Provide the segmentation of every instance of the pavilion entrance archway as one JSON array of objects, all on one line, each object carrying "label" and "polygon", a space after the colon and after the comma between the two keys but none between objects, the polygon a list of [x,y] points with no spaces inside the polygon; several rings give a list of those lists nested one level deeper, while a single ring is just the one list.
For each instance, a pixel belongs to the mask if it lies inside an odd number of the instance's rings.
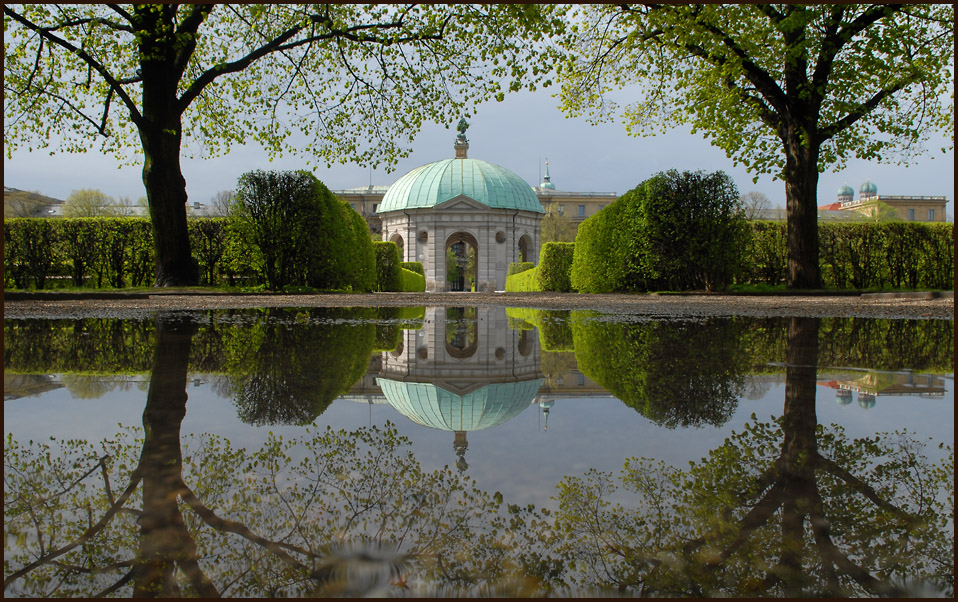
[{"label": "pavilion entrance archway", "polygon": [[518,244],[518,262],[527,262],[532,261],[532,247],[533,241],[527,234],[520,237]]},{"label": "pavilion entrance archway", "polygon": [[467,232],[456,232],[448,237],[445,244],[445,263],[446,289],[452,291],[474,291],[477,280],[477,268],[480,259],[478,242],[474,236]]},{"label": "pavilion entrance archway", "polygon": [[399,251],[400,261],[406,261],[404,249],[404,241],[402,236],[399,233],[391,235],[389,240],[397,245]]}]

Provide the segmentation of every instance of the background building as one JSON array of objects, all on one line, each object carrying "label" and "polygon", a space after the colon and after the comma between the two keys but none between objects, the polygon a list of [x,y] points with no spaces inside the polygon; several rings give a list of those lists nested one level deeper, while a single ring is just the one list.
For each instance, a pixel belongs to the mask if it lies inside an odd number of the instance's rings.
[{"label": "background building", "polygon": [[947,222],[946,207],[948,198],[940,196],[880,195],[876,184],[867,179],[860,188],[858,200],[854,198],[854,191],[847,183],[838,189],[836,202],[819,207],[819,216],[834,219],[846,218],[851,219],[891,219],[905,221],[928,222]]}]

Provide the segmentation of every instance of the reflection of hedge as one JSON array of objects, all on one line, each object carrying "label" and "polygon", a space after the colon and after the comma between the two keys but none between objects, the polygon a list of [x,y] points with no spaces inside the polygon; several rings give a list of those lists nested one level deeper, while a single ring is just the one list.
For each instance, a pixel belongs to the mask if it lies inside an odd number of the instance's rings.
[{"label": "reflection of hedge", "polygon": [[702,322],[647,322],[639,324],[627,324],[599,321],[582,312],[573,312],[572,329],[576,357],[580,371],[628,405],[657,424],[671,428],[679,426],[722,425],[731,417],[742,393],[750,360],[742,339],[746,326],[744,320],[714,319]]},{"label": "reflection of hedge", "polygon": [[573,351],[573,342],[569,310],[547,310],[527,308],[507,308],[506,313],[509,323],[509,328],[515,330],[524,330],[534,327],[538,329],[539,334],[540,348],[544,351]]},{"label": "reflection of hedge", "polygon": [[103,374],[146,373],[151,372],[155,345],[155,326],[152,320],[122,320],[103,318],[48,320],[35,319],[21,320],[4,320],[4,370],[17,373],[94,373]]},{"label": "reflection of hedge", "polygon": [[234,352],[227,370],[231,382],[230,386],[240,419],[252,424],[307,424],[324,412],[331,402],[346,391],[361,378],[368,368],[376,337],[376,325],[369,320],[375,317],[375,310],[364,310],[361,316],[367,320],[358,321],[355,309],[322,308],[295,311],[280,309],[267,309],[264,317],[248,327],[237,329],[226,325],[226,331],[235,330],[244,338],[241,345],[233,348]]}]

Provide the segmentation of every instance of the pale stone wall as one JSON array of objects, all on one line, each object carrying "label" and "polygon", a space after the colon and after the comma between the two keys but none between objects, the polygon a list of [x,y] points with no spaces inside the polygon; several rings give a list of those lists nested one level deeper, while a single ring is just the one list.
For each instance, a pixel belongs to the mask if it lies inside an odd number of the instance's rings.
[{"label": "pale stone wall", "polygon": [[504,290],[509,263],[518,261],[520,237],[526,236],[532,241],[528,253],[527,261],[538,262],[541,214],[526,211],[490,209],[471,199],[461,197],[429,209],[412,209],[402,212],[382,213],[383,239],[388,240],[397,233],[404,239],[403,261],[419,261],[423,263],[427,291],[445,291],[448,287],[446,280],[446,247],[450,238],[460,233],[475,241],[477,247],[476,290],[485,292]]}]

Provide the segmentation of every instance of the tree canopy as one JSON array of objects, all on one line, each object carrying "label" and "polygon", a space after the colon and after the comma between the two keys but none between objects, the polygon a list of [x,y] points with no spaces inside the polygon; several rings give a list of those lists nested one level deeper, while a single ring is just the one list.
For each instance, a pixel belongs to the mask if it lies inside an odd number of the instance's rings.
[{"label": "tree canopy", "polygon": [[408,146],[424,122],[450,123],[481,101],[542,82],[549,68],[542,62],[525,60],[545,32],[562,24],[535,5],[448,5],[160,4],[138,5],[100,4],[4,5],[5,58],[4,73],[4,140],[8,154],[18,148],[59,147],[68,152],[85,152],[99,139],[100,149],[128,162],[140,161],[135,150],[143,152],[143,174],[155,235],[158,285],[195,283],[186,227],[186,184],[178,161],[183,150],[206,157],[224,153],[237,143],[260,142],[272,155],[288,150],[287,138],[298,131],[309,141],[296,150],[323,162],[392,163],[409,152]]},{"label": "tree canopy", "polygon": [[[584,7],[562,43],[567,53],[560,75],[562,107],[570,115],[588,114],[594,121],[621,116],[628,132],[643,135],[687,124],[756,174],[769,173],[785,181],[789,236],[789,287],[819,287],[816,188],[819,173],[827,168],[840,169],[850,157],[883,161],[906,160],[922,152],[931,132],[953,133],[953,102],[947,102],[953,80],[954,10],[952,5],[913,4],[869,5],[666,4],[662,5],[591,5]],[[624,87],[639,98],[622,106],[609,94]]]}]

